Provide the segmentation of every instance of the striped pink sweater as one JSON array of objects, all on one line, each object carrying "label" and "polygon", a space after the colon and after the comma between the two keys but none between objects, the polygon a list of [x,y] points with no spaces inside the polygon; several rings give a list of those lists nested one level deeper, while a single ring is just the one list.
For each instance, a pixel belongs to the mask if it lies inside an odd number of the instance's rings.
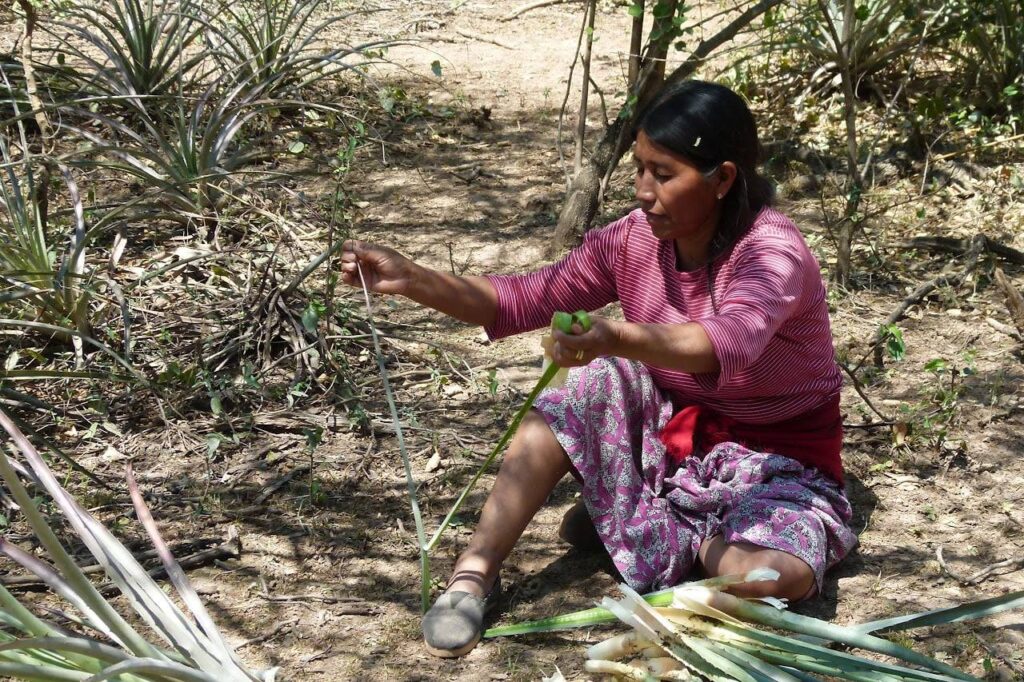
[{"label": "striped pink sweater", "polygon": [[583,244],[557,263],[526,275],[489,276],[498,294],[497,320],[485,331],[494,339],[547,326],[554,311],[595,310],[618,299],[627,321],[641,323],[700,323],[710,338],[721,368],[718,373],[687,373],[649,365],[657,385],[678,404],[702,404],[744,423],[765,424],[784,420],[821,406],[839,391],[842,379],[835,361],[824,289],[818,264],[792,220],[774,209],[764,209],[744,238],[714,262],[714,302],[709,292],[707,267],[691,272],[676,272],[673,242],[655,239],[640,209],[607,226],[587,233]]}]

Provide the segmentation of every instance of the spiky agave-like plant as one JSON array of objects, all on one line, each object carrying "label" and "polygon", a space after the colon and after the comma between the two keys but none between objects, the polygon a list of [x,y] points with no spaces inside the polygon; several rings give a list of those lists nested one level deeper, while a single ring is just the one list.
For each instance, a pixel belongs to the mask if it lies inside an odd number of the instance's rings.
[{"label": "spiky agave-like plant", "polygon": [[303,87],[334,73],[350,69],[361,77],[366,75],[358,66],[365,66],[372,54],[396,43],[393,39],[374,40],[361,45],[324,47],[319,44],[324,31],[353,17],[381,10],[362,8],[341,14],[319,15],[332,4],[321,0],[258,0],[250,6],[224,0],[218,4],[205,37],[212,58],[219,64],[222,75],[232,75],[236,83],[267,82],[265,96],[297,96]]},{"label": "spiky agave-like plant", "polygon": [[89,1],[69,4],[54,20],[41,26],[52,34],[56,44],[48,50],[55,53],[56,68],[81,94],[109,98],[140,110],[151,108],[158,110],[165,104],[162,99],[189,90],[194,82],[202,80],[201,66],[208,56],[203,52],[188,49],[201,35],[209,23],[203,2],[192,0],[158,3],[153,0],[114,0],[110,2]]},{"label": "spiky agave-like plant", "polygon": [[[189,682],[273,682],[276,670],[257,673],[246,669],[223,638],[197,594],[161,538],[129,469],[129,484],[135,509],[158,553],[177,594],[191,615],[184,613],[127,550],[103,525],[84,509],[60,486],[51,470],[6,414],[0,409],[0,423],[22,455],[28,468],[12,460],[0,447],[0,476],[53,563],[44,562],[4,539],[0,540],[0,552],[37,576],[78,611],[83,630],[92,631],[96,636],[73,631],[40,619],[0,585],[0,664],[0,676],[28,680],[87,680],[95,682],[111,679],[162,682],[177,680]],[[61,544],[19,477],[28,477],[47,492],[73,529],[139,615],[172,649],[168,650],[150,643],[118,613],[89,580]]]}]

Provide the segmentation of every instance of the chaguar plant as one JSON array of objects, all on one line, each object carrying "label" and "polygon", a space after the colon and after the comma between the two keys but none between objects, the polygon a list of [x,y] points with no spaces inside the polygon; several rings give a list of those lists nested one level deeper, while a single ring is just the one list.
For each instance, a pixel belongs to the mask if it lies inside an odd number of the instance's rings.
[{"label": "chaguar plant", "polygon": [[[135,680],[141,682],[273,682],[276,668],[260,673],[246,669],[220,633],[189,580],[164,543],[129,468],[128,483],[136,513],[143,524],[187,613],[157,584],[118,539],[71,497],[30,443],[1,409],[0,421],[27,466],[9,458],[4,448],[0,448],[0,476],[50,561],[46,561],[7,540],[0,538],[0,553],[34,575],[78,612],[67,617],[72,628],[40,618],[0,585],[0,675],[7,679],[40,680]],[[47,494],[75,533],[138,615],[170,648],[155,645],[128,622],[96,588],[61,543],[22,479]]]},{"label": "chaguar plant", "polygon": [[232,74],[235,83],[261,83],[266,96],[286,94],[294,97],[302,87],[338,71],[356,67],[343,61],[348,57],[386,46],[389,42],[384,40],[353,47],[325,47],[322,42],[322,34],[327,28],[346,21],[358,13],[366,13],[365,9],[338,15],[322,16],[323,9],[331,4],[320,0],[259,0],[250,4],[221,0],[210,28],[204,35],[212,57],[220,66],[221,74]]},{"label": "chaguar plant", "polygon": [[950,49],[954,62],[962,73],[963,96],[982,112],[1006,120],[1019,121],[1024,112],[1024,24],[1021,20],[1022,5],[1018,0],[991,0],[981,3],[958,0],[954,4],[953,34]]},{"label": "chaguar plant", "polygon": [[[87,237],[82,203],[75,180],[67,167],[51,160],[42,160],[32,154],[23,127],[18,124],[19,137],[12,139],[4,131],[0,131],[0,233],[3,244],[0,254],[0,310],[16,311],[18,319],[89,333],[88,309],[90,297],[86,282],[85,252]],[[60,225],[50,208],[51,176],[55,171],[66,188],[71,207],[72,225]],[[12,102],[15,112],[20,108]]]},{"label": "chaguar plant", "polygon": [[106,125],[107,131],[101,134],[89,128],[65,124],[66,129],[91,143],[88,147],[78,151],[71,162],[85,167],[97,167],[133,178],[141,188],[125,216],[143,217],[214,228],[219,214],[231,192],[242,187],[235,178],[257,160],[268,155],[267,148],[261,145],[268,135],[241,135],[243,129],[249,121],[273,106],[273,102],[261,99],[259,90],[239,87],[220,93],[215,82],[189,105],[181,100],[159,121],[144,112],[128,121],[97,114],[94,119]]},{"label": "chaguar plant", "polygon": [[133,109],[144,109],[158,116],[167,97],[191,90],[191,84],[202,79],[201,65],[206,59],[205,51],[191,49],[209,24],[203,3],[198,0],[176,0],[158,3],[153,0],[89,0],[72,4],[51,23],[43,24],[57,42],[51,49],[60,75],[82,95],[100,97],[119,102]]},{"label": "chaguar plant", "polygon": [[[529,623],[494,628],[484,633],[484,638],[595,626],[617,619],[634,629],[588,648],[586,668],[589,672],[610,675],[619,680],[697,680],[759,682],[763,681],[798,682],[839,679],[867,682],[884,679],[890,682],[943,682],[974,681],[978,679],[952,666],[879,636],[884,633],[969,620],[1024,606],[1024,591],[953,607],[850,626],[841,626],[788,611],[784,602],[776,599],[744,600],[724,590],[739,583],[776,580],[779,574],[771,569],[756,569],[744,575],[718,577],[683,585],[642,597],[626,585],[620,585],[623,599],[604,598],[600,607]],[[856,653],[857,648],[874,656],[870,658]],[[833,642],[842,648],[830,648]]]},{"label": "chaguar plant", "polygon": [[[790,27],[790,34],[784,42],[786,48],[804,56],[809,77],[806,92],[838,89],[841,63],[844,57],[837,52],[842,49],[851,67],[853,79],[860,89],[871,85],[873,75],[893,66],[929,35],[937,36],[939,28],[945,23],[949,13],[946,3],[936,0],[917,2],[882,0],[867,0],[862,2],[851,0],[806,0],[793,6],[794,21],[786,22]],[[832,27],[844,43],[837,46]],[[852,5],[852,13],[846,10]],[[927,26],[928,35],[923,33]]]}]

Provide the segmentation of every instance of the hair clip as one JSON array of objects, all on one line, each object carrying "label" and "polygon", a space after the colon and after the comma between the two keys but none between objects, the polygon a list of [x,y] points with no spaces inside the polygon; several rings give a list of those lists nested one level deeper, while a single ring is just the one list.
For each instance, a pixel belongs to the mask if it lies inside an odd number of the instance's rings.
[{"label": "hair clip", "polygon": [[700,145],[701,141],[702,138],[698,136],[693,143],[692,146],[696,148]]}]

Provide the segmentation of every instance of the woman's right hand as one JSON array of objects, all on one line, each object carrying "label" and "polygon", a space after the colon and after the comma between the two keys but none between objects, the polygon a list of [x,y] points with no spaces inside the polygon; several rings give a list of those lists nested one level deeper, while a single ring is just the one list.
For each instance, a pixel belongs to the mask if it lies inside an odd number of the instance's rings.
[{"label": "woman's right hand", "polygon": [[360,272],[368,290],[375,293],[408,295],[412,286],[416,269],[415,263],[392,249],[354,240],[348,240],[342,245],[341,262],[342,282],[355,287],[361,287]]}]

